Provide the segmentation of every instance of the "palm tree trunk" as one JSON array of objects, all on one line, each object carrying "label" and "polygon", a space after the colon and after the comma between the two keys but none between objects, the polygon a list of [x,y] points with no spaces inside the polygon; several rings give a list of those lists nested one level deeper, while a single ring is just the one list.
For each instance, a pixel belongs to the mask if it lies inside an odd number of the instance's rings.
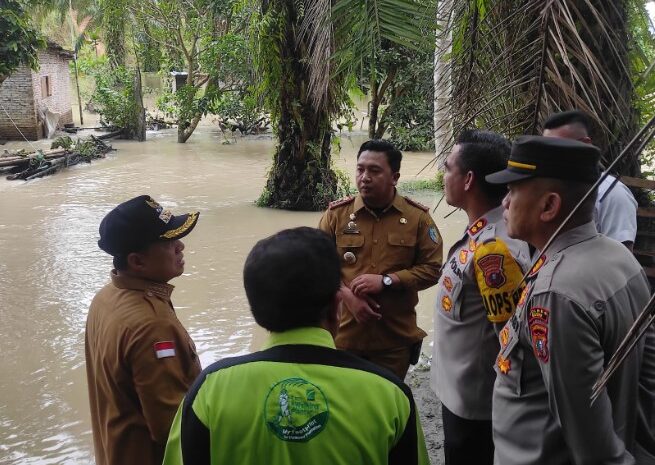
[{"label": "palm tree trunk", "polygon": [[308,93],[309,79],[307,68],[303,63],[307,60],[308,50],[307,43],[297,38],[298,22],[298,14],[294,0],[278,0],[270,3],[269,7],[278,9],[276,13],[283,16],[285,20],[282,40],[278,47],[281,56],[277,58],[281,65],[279,97],[276,103],[278,107],[277,135],[278,143],[265,191],[260,198],[259,205],[292,210],[316,211],[325,209],[327,205],[336,196],[336,176],[331,168],[331,143],[332,132],[329,112],[325,105],[315,106]]},{"label": "palm tree trunk", "polygon": [[450,64],[446,62],[446,57],[450,55],[452,47],[452,28],[453,0],[440,0],[438,5],[436,31],[437,30],[434,60],[434,129],[435,153],[438,158],[446,154],[452,142],[453,137],[452,130],[452,114],[450,106],[452,89],[451,70]]}]

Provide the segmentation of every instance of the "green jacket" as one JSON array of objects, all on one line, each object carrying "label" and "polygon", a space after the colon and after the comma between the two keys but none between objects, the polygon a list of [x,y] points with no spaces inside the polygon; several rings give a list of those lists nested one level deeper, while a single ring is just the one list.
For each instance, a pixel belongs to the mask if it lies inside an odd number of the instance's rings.
[{"label": "green jacket", "polygon": [[429,464],[422,431],[410,389],[394,375],[351,354],[336,350],[330,333],[320,328],[301,328],[271,335],[265,350],[249,355],[225,359],[211,365],[202,372],[180,406],[172,427],[166,449],[164,465],[238,464],[288,464],[297,463],[320,464]]}]

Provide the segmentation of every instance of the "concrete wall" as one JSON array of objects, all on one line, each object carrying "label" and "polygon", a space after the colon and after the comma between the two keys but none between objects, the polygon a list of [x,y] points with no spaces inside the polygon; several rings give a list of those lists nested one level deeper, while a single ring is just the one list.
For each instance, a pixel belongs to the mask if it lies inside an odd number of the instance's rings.
[{"label": "concrete wall", "polygon": [[37,139],[37,122],[34,104],[32,73],[27,67],[21,67],[8,77],[0,86],[0,138],[11,140],[22,140],[22,137],[11,121],[7,114],[8,113],[18,127],[28,139],[33,140]]},{"label": "concrete wall", "polygon": [[[71,105],[70,78],[67,58],[62,57],[57,51],[51,50],[39,51],[39,58],[40,68],[38,72],[33,72],[26,67],[21,67],[0,85],[0,103],[4,108],[0,108],[0,138],[12,140],[22,140],[21,135],[5,113],[5,109],[28,140],[35,140],[44,136],[44,126],[38,118],[40,108],[46,108],[52,112],[60,115],[58,123],[59,128],[65,124],[73,122]],[[42,79],[47,75],[50,88],[50,96],[42,96]]]}]

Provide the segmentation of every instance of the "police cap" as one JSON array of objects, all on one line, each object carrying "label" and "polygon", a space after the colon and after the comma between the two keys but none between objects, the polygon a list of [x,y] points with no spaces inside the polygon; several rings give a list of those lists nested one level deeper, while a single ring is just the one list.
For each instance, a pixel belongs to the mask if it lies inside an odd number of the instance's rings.
[{"label": "police cap", "polygon": [[179,215],[175,215],[162,207],[148,195],[141,195],[118,205],[105,216],[99,226],[100,239],[97,243],[101,249],[113,256],[123,255],[140,250],[154,242],[179,239],[187,235],[195,226],[199,216],[198,212]]},{"label": "police cap", "polygon": [[486,181],[493,184],[504,184],[535,177],[546,177],[567,180],[584,183],[593,183],[599,178],[600,172],[599,162],[600,158],[600,150],[593,145],[574,140],[553,137],[533,136],[521,136],[513,143],[507,169],[485,176]]}]

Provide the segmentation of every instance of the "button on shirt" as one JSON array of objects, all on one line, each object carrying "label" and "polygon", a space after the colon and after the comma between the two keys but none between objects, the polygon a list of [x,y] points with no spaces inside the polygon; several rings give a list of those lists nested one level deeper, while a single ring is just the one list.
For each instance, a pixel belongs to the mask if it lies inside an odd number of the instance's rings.
[{"label": "button on shirt", "polygon": [[637,419],[641,400],[652,403],[652,396],[640,396],[640,379],[646,340],[642,341],[613,377],[592,407],[589,398],[594,384],[630,327],[649,298],[649,288],[642,268],[624,246],[597,233],[594,224],[590,222],[561,234],[531,273],[514,315],[500,333],[501,348],[496,365],[497,374],[493,397],[493,428],[495,448],[495,463],[505,465],[558,464],[632,464],[641,422]]},{"label": "button on shirt", "polygon": [[356,277],[362,274],[397,274],[403,288],[395,289],[384,289],[381,293],[371,296],[382,306],[378,311],[383,315],[380,320],[359,324],[348,310],[342,311],[342,322],[336,341],[338,348],[354,350],[382,350],[408,346],[423,339],[426,333],[417,326],[415,307],[418,302],[418,292],[437,283],[442,257],[442,239],[429,213],[413,202],[400,195],[396,194],[392,204],[379,215],[367,208],[360,195],[350,201],[340,202],[325,212],[318,227],[332,236],[335,240],[341,260],[343,281],[347,286]]},{"label": "button on shirt", "polygon": [[162,460],[168,433],[178,405],[201,369],[193,342],[175,314],[170,298],[174,286],[121,276],[112,271],[111,282],[98,292],[91,304],[87,320],[85,341],[87,374],[96,460],[97,465],[159,465]]}]

